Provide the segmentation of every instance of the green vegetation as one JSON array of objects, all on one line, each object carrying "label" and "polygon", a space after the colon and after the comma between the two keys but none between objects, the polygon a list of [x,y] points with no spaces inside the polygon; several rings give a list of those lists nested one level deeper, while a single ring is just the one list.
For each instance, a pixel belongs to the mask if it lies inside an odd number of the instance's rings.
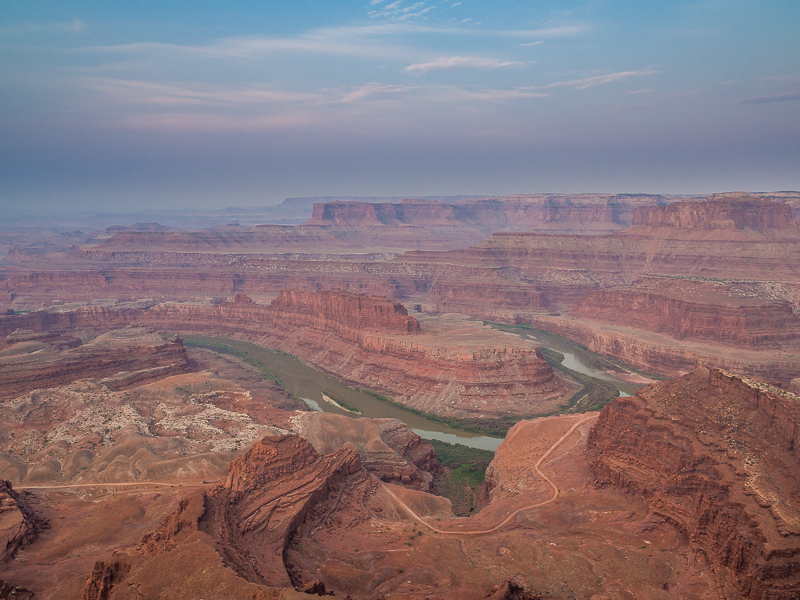
[{"label": "green vegetation", "polygon": [[573,370],[563,366],[564,355],[548,348],[540,347],[541,354],[552,368],[567,374],[572,378],[578,381],[583,387],[571,397],[566,407],[551,414],[567,414],[584,412],[602,409],[606,404],[619,395],[619,390],[613,383],[601,380]]},{"label": "green vegetation", "polygon": [[360,409],[326,390],[322,392],[344,409],[351,412],[356,413],[361,413]]},{"label": "green vegetation", "polygon": [[197,348],[202,348],[225,354],[231,355],[254,367],[264,379],[274,381],[279,385],[283,385],[278,376],[273,373],[261,362],[248,353],[223,343],[200,340],[188,335],[184,340],[184,345],[188,347]]},{"label": "green vegetation", "polygon": [[474,489],[478,488],[484,481],[487,467],[494,457],[494,453],[490,451],[472,448],[458,444],[453,444],[433,439],[427,440],[436,450],[439,461],[449,469],[455,482],[460,485],[468,484]]},{"label": "green vegetation", "polygon": [[540,352],[543,357],[551,366],[561,367],[562,363],[565,358],[565,355],[557,351],[541,346],[539,348]]},{"label": "green vegetation", "polygon": [[397,408],[424,418],[431,421],[463,431],[493,437],[504,438],[511,426],[522,419],[534,417],[516,416],[502,417],[494,419],[490,418],[483,419],[450,417],[438,415],[420,410],[399,402],[370,390],[362,388],[356,388],[361,392]]}]

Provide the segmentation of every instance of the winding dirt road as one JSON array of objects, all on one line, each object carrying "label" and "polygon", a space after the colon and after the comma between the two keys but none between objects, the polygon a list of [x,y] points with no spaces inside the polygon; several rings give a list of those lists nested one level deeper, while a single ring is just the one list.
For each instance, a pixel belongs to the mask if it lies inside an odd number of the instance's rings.
[{"label": "winding dirt road", "polygon": [[14,490],[32,490],[37,489],[50,490],[80,488],[105,488],[128,487],[144,487],[148,486],[155,487],[204,487],[210,485],[210,483],[194,482],[187,482],[175,483],[163,482],[136,481],[132,482],[102,483],[66,484],[40,485],[14,485]]},{"label": "winding dirt road", "polygon": [[[519,514],[525,511],[551,504],[558,498],[560,491],[556,484],[540,470],[541,465],[555,450],[562,443],[579,427],[590,420],[596,419],[599,415],[595,414],[574,423],[568,431],[564,434],[535,462],[525,457],[520,458],[531,463],[536,473],[544,479],[553,490],[553,494],[549,499],[522,507],[513,511],[502,521],[490,529],[463,531],[442,530],[430,524],[407,505],[384,483],[373,475],[375,479],[403,510],[419,523],[434,532],[444,535],[483,535],[492,533],[499,530]],[[48,490],[83,488],[151,487],[199,487],[209,485],[205,483],[185,483],[179,484],[164,482],[119,482],[115,483],[96,483],[16,486],[18,490],[50,489]],[[518,428],[506,439],[506,443],[510,443],[522,429]],[[550,417],[554,419],[559,417]]]},{"label": "winding dirt road", "polygon": [[[548,505],[555,501],[561,493],[559,489],[540,469],[541,464],[549,457],[551,453],[581,425],[600,416],[596,414],[577,422],[562,436],[535,462],[529,459],[525,459],[533,465],[535,472],[543,478],[553,489],[553,495],[547,500],[522,507],[513,511],[502,521],[490,529],[467,531],[450,531],[440,529],[430,524],[421,517],[396,496],[386,484],[378,480],[383,488],[398,504],[404,510],[415,520],[432,531],[445,535],[485,535],[497,531],[508,523],[521,512]],[[509,443],[521,429],[517,429],[512,435],[505,439]]]}]

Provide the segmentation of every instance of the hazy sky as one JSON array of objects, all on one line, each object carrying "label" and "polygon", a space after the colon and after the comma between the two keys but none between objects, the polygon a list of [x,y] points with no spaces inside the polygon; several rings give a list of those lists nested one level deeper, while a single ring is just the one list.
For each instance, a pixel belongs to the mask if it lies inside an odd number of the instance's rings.
[{"label": "hazy sky", "polygon": [[0,9],[0,202],[4,208],[132,210],[144,208],[249,206],[277,203],[287,196],[489,194],[598,191],[703,193],[716,191],[800,189],[800,2],[796,0],[586,0],[582,1],[434,0],[207,0],[151,1],[6,0]]}]

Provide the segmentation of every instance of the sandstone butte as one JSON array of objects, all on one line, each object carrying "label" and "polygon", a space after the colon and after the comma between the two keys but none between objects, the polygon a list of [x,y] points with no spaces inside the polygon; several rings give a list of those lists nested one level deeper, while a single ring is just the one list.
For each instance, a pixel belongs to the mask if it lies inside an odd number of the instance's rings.
[{"label": "sandstone butte", "polygon": [[240,295],[235,302],[210,305],[188,304],[160,304],[147,309],[116,310],[100,307],[89,307],[67,312],[34,312],[22,315],[0,317],[0,333],[9,334],[19,328],[38,330],[71,329],[111,329],[134,323],[143,323],[160,330],[238,336],[294,354],[316,367],[349,382],[385,393],[410,406],[441,415],[488,417],[543,414],[564,406],[574,390],[574,385],[556,375],[533,344],[467,320],[441,322],[429,320],[426,333],[404,307],[384,298],[355,295],[339,291],[313,292],[286,290],[268,306],[259,305]]},{"label": "sandstone butte", "polygon": [[646,387],[632,397],[620,398],[609,404],[603,411],[587,442],[598,484],[609,485],[646,499],[651,511],[675,525],[688,538],[696,556],[707,563],[718,579],[721,597],[786,600],[800,596],[800,466],[800,397],[756,380],[739,377],[723,370],[700,368],[685,376]]}]

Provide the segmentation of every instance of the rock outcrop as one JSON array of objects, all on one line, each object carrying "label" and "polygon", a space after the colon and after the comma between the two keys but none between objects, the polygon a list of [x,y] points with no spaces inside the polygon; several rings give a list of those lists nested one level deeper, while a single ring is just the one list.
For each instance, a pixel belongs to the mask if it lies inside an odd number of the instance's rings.
[{"label": "rock outcrop", "polygon": [[391,302],[387,298],[346,293],[340,290],[331,290],[319,292],[311,292],[291,289],[284,291],[270,304],[275,313],[272,322],[333,331],[345,338],[357,339],[364,330],[376,330],[386,333],[414,334],[420,332],[420,325],[414,317],[409,316],[405,307],[401,304]]},{"label": "rock outcrop", "polygon": [[[79,379],[108,377],[124,373],[136,373],[135,377],[126,380],[124,376],[115,382],[109,381],[110,386],[120,388],[126,385],[143,384],[158,378],[188,372],[192,367],[179,337],[169,342],[148,328],[130,327],[103,335],[83,345],[75,338],[68,339],[63,343],[55,345],[39,340],[29,334],[22,335],[12,333],[6,340],[6,348],[0,351],[0,399],[14,398],[34,389],[42,389],[64,385]],[[63,336],[52,332],[48,335],[63,340]],[[68,350],[59,350],[58,345],[66,346]]]},{"label": "rock outcrop", "polygon": [[38,533],[48,528],[49,524],[47,520],[35,514],[25,497],[14,490],[10,481],[0,480],[0,569],[7,561],[12,560],[19,550],[31,544],[36,538]]},{"label": "rock outcrop", "polygon": [[372,474],[387,483],[398,483],[411,488],[431,492],[433,477],[443,471],[432,446],[410,430],[406,424],[396,419],[355,419],[330,413],[314,412],[302,416],[302,436],[310,442],[319,453],[328,454],[346,445],[353,445],[359,454],[362,465]]},{"label": "rock outcrop", "polygon": [[114,587],[125,580],[125,578],[130,571],[130,564],[119,560],[115,561],[98,561],[93,570],[88,577],[84,588],[82,600],[109,600]]},{"label": "rock outcrop", "polygon": [[610,485],[646,499],[652,513],[666,518],[686,534],[696,555],[700,555],[713,567],[726,598],[749,598],[761,600],[789,600],[800,595],[800,510],[796,502],[800,489],[800,397],[775,387],[720,370],[699,368],[686,376],[647,387],[632,397],[620,398],[607,405],[589,437],[588,450],[599,485]]},{"label": "rock outcrop", "polygon": [[334,489],[338,489],[353,475],[363,477],[357,452],[344,448],[326,456],[319,456],[309,443],[297,436],[266,437],[255,445],[242,457],[231,463],[225,481],[187,500],[156,529],[141,540],[144,554],[155,555],[170,551],[181,541],[201,532],[215,540],[224,548],[226,562],[232,565],[240,576],[253,583],[278,587],[292,587],[282,558],[290,536],[313,506],[320,502]]},{"label": "rock outcrop", "polygon": [[748,194],[735,192],[710,196],[706,201],[681,202],[665,206],[637,207],[634,213],[632,225],[657,228],[665,228],[677,230],[748,230],[759,233],[777,235],[777,232],[786,231],[792,238],[797,236],[797,223],[793,217],[790,205],[772,201]]}]

